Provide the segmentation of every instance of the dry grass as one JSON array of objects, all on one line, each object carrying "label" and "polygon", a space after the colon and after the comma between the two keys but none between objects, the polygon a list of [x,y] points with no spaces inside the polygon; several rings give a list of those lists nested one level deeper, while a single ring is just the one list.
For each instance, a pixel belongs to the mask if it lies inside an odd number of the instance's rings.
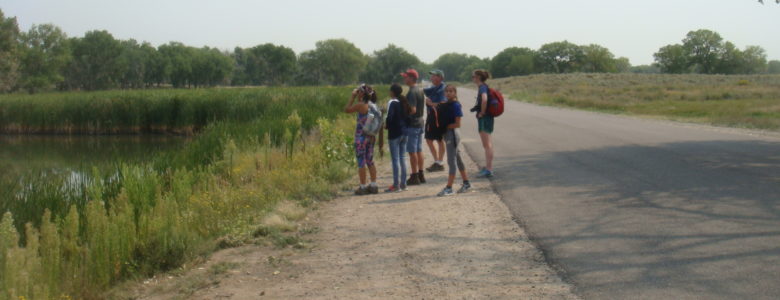
[{"label": "dry grass", "polygon": [[780,129],[780,75],[706,75],[688,74],[684,75],[632,74],[585,74],[537,75],[495,79],[490,82],[491,86],[499,89],[511,98],[544,105],[559,106],[622,114],[650,116],[690,122],[727,126],[776,130]]}]

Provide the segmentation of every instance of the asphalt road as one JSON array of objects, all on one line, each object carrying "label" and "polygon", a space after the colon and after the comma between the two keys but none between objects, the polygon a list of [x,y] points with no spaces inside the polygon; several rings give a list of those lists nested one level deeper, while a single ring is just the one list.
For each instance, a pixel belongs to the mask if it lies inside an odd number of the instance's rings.
[{"label": "asphalt road", "polygon": [[[523,224],[547,258],[575,287],[575,292],[587,299],[780,299],[780,138],[773,135],[752,135],[747,131],[723,129],[539,106],[507,100],[506,113],[496,120],[494,139],[496,176],[492,183],[516,219]],[[464,118],[461,134],[471,156],[482,166],[484,159],[473,113]],[[464,108],[471,108],[475,98],[474,90],[459,89]]]}]

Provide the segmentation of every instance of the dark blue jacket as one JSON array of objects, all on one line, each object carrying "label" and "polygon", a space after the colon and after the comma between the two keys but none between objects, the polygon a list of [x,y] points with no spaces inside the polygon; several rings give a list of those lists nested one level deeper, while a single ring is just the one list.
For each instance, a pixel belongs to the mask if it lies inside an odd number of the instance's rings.
[{"label": "dark blue jacket", "polygon": [[397,100],[391,100],[388,104],[386,124],[388,132],[388,139],[391,140],[400,137],[403,133],[404,129],[407,127],[408,117],[405,112],[401,103]]}]

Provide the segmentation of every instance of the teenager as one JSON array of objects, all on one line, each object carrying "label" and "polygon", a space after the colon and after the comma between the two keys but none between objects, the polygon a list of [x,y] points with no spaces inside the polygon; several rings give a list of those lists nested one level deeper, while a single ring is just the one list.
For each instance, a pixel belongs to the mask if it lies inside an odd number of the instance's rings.
[{"label": "teenager", "polygon": [[452,188],[457,172],[460,172],[463,183],[457,193],[463,193],[469,190],[471,186],[469,182],[467,173],[459,151],[458,145],[460,142],[459,130],[462,116],[463,116],[462,107],[457,97],[457,88],[454,86],[446,86],[446,92],[447,102],[439,105],[438,114],[439,125],[443,133],[443,138],[446,144],[446,151],[449,174],[446,187],[437,195],[441,197],[451,195],[454,193]]},{"label": "teenager", "polygon": [[426,182],[423,171],[424,161],[424,156],[422,153],[422,145],[424,121],[423,118],[425,107],[425,97],[422,90],[416,85],[419,78],[419,73],[414,69],[409,69],[400,75],[404,78],[404,83],[409,87],[406,97],[410,107],[410,113],[408,123],[405,132],[407,139],[407,150],[409,157],[411,168],[411,174],[409,178],[406,182],[407,185],[418,185]]},{"label": "teenager", "polygon": [[[440,70],[434,70],[429,72],[433,86],[423,90],[426,97],[426,104],[428,108],[427,113],[425,133],[425,139],[434,159],[434,163],[425,170],[429,172],[444,171],[443,158],[445,150],[442,138],[442,133],[436,130],[437,112],[436,108],[439,104],[447,101],[445,94],[444,72]],[[435,146],[438,145],[438,152]]]},{"label": "teenager", "polygon": [[406,190],[406,179],[407,173],[405,156],[407,145],[407,138],[404,134],[408,121],[411,109],[406,97],[402,95],[403,91],[402,87],[397,84],[393,84],[390,89],[391,100],[387,103],[387,117],[385,122],[387,131],[393,171],[393,185],[384,191],[387,192],[397,192]]},{"label": "teenager", "polygon": [[493,176],[493,161],[494,155],[491,135],[492,135],[494,128],[494,117],[487,113],[487,109],[489,93],[489,88],[486,82],[490,77],[490,73],[485,70],[475,70],[472,74],[472,80],[478,87],[478,91],[475,108],[477,113],[478,125],[478,130],[485,153],[485,165],[478,175],[478,177],[489,178]]},{"label": "teenager", "polygon": [[[364,135],[363,128],[368,121],[369,105],[375,105],[377,98],[375,91],[369,86],[363,85],[353,91],[350,99],[343,111],[350,114],[357,113],[356,129],[354,137],[354,142],[359,173],[360,186],[355,191],[356,195],[378,194],[378,187],[376,181],[376,168],[373,161],[374,146],[376,138],[374,136]],[[366,168],[370,174],[371,182],[367,186],[366,173]],[[356,104],[355,99],[359,99]]]}]

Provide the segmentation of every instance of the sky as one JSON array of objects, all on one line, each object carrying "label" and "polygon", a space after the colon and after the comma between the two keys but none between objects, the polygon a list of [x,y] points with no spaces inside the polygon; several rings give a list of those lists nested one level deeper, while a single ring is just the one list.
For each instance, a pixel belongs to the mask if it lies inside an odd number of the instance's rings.
[{"label": "sky", "polygon": [[118,39],[134,39],[158,45],[174,41],[197,47],[208,46],[231,51],[235,46],[248,47],[265,43],[279,44],[292,48],[298,53],[314,48],[317,41],[333,38],[344,38],[352,42],[365,53],[371,53],[392,43],[413,53],[426,62],[432,62],[441,54],[455,51],[489,58],[508,47],[515,46],[536,49],[548,42],[566,40],[579,44],[599,44],[608,48],[618,57],[625,56],[635,65],[652,63],[654,54],[661,46],[681,42],[688,31],[704,28],[714,30],[741,48],[750,45],[758,45],[766,49],[769,59],[780,59],[780,6],[771,1],[762,6],[755,0],[621,0],[501,1],[497,0],[451,1],[371,1],[341,0],[319,1],[285,0],[274,1],[224,0],[137,0],[129,1],[107,0],[0,0],[0,7],[7,16],[17,16],[21,30],[28,30],[32,24],[52,23],[60,27],[70,36],[81,36],[89,30],[106,29]]}]

